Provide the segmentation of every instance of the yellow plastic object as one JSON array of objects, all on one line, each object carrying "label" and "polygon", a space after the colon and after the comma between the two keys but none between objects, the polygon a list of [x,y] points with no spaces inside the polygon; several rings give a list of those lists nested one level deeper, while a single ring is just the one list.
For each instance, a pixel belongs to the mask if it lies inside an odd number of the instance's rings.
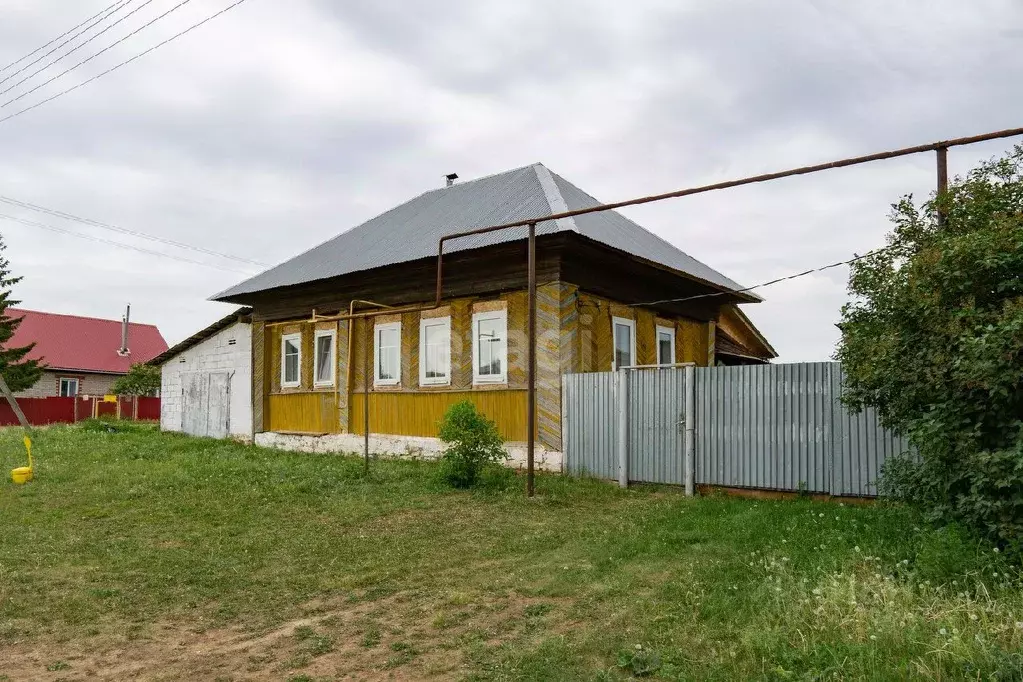
[{"label": "yellow plastic object", "polygon": [[33,479],[32,457],[31,450],[31,439],[26,435],[23,440],[26,450],[28,458],[28,466],[15,468],[11,472],[12,482],[20,485],[28,482]]}]

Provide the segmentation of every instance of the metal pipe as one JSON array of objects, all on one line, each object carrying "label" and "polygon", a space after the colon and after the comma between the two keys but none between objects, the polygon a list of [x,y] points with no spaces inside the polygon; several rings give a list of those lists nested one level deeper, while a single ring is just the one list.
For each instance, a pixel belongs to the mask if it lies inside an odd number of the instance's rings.
[{"label": "metal pipe", "polygon": [[[941,201],[941,196],[947,192],[948,186],[948,147],[938,147],[936,151],[937,191],[939,202]],[[944,226],[946,219],[946,215],[944,211],[939,209],[937,213],[937,218],[939,226]]]},{"label": "metal pipe", "polygon": [[370,351],[372,344],[371,327],[367,318],[365,322],[366,327],[364,355],[363,363],[364,375],[364,473],[369,474],[369,444],[370,422],[370,381],[369,377],[370,365],[369,363]]},{"label": "metal pipe", "polygon": [[527,405],[527,497],[533,497],[535,492],[534,471],[536,416],[536,258],[536,223],[530,223],[528,227],[527,268],[528,327],[527,380],[528,384]]},{"label": "metal pipe", "polygon": [[631,365],[619,367],[616,369],[621,370],[653,369],[685,368],[686,367],[695,367],[697,363],[691,362],[684,362],[682,363],[660,364],[636,365]]},{"label": "metal pipe", "polygon": [[[346,403],[348,407],[348,417],[346,426],[346,430],[351,434],[353,427],[352,411],[351,407],[353,393],[352,390],[352,361],[353,329],[352,318],[354,315],[354,309],[356,304],[367,305],[394,310],[389,306],[371,301],[358,299],[355,299],[350,302],[349,308],[348,327],[346,358]],[[317,317],[314,309],[313,314],[313,322],[317,322]],[[336,322],[340,322],[342,318],[336,315],[334,318]],[[321,316],[318,320],[322,321],[325,316]]]},{"label": "metal pipe", "polygon": [[[937,142],[812,165],[689,188],[612,203],[557,213],[543,217],[543,222],[561,219],[675,198],[800,175],[857,165],[870,162],[889,159],[946,148],[1023,135],[1023,128],[1014,128],[968,137],[958,138]],[[524,227],[537,218],[530,218],[442,237],[441,242],[452,238],[482,234],[515,227]]]}]

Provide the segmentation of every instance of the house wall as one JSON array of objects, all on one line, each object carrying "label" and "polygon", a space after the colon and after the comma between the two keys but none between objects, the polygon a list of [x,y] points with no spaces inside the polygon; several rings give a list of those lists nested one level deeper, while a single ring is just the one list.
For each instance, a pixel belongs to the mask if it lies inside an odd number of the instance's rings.
[{"label": "house wall", "polygon": [[59,395],[59,379],[64,378],[77,378],[79,382],[79,395],[105,395],[111,393],[112,384],[122,375],[94,373],[75,371],[66,371],[46,370],[38,382],[30,388],[16,393],[16,397],[50,397]]},{"label": "house wall", "polygon": [[607,298],[577,291],[569,295],[576,299],[574,316],[571,312],[563,313],[566,329],[572,329],[572,319],[576,329],[575,356],[569,359],[564,373],[606,371],[612,370],[614,346],[613,339],[612,317],[619,317],[635,321],[637,364],[656,364],[656,326],[669,326],[675,329],[675,358],[677,363],[693,362],[700,366],[708,366],[712,351],[713,323],[698,321],[682,317],[668,318],[646,308],[635,307],[615,302]]},{"label": "house wall", "polygon": [[[522,415],[525,411],[527,378],[526,291],[515,291],[488,297],[465,297],[449,301],[439,310],[391,315],[352,321],[351,365],[351,400],[346,391],[349,366],[347,321],[318,323],[300,322],[264,326],[254,332],[266,370],[261,373],[263,398],[262,426],[267,431],[302,433],[364,433],[367,348],[372,355],[372,328],[378,323],[401,321],[401,379],[397,386],[374,386],[371,373],[369,382],[370,432],[429,437],[437,435],[437,424],[450,404],[467,398],[494,421],[503,437],[510,442],[527,440]],[[507,382],[501,385],[472,385],[472,315],[477,311],[496,308],[505,309],[508,322]],[[419,337],[421,316],[451,316],[451,380],[449,386],[419,385]],[[316,329],[334,329],[337,333],[337,380],[334,386],[320,387],[313,386],[313,340]],[[554,341],[538,354],[538,378],[552,386],[561,385],[557,352],[557,315],[545,322],[538,317],[538,333],[543,337]],[[301,382],[298,388],[281,387],[281,336],[296,333],[302,334]],[[538,298],[557,308],[560,285],[555,283],[538,287]]]},{"label": "house wall", "polygon": [[251,391],[252,347],[252,330],[250,324],[237,323],[218,332],[211,337],[167,360],[161,368],[161,429],[169,431],[182,431],[182,376],[187,373],[223,371],[233,371],[230,389],[230,435],[246,438],[252,437],[252,395]]},{"label": "house wall", "polygon": [[[401,321],[401,380],[397,386],[369,386],[370,433],[434,438],[438,424],[449,405],[467,398],[495,422],[504,439],[514,442],[527,440],[524,419],[527,401],[527,292],[520,290],[487,297],[464,297],[447,301],[441,310],[396,314],[352,321],[352,347],[350,363],[347,352],[348,321],[312,323],[305,321],[268,325],[256,322],[253,335],[259,366],[253,374],[258,414],[256,430],[302,434],[363,433],[366,401],[365,365],[367,349],[372,353],[371,328],[377,323]],[[537,436],[543,447],[560,451],[561,374],[610,370],[613,356],[612,317],[625,317],[636,321],[638,363],[656,363],[655,327],[659,324],[676,329],[676,361],[708,365],[712,354],[713,323],[681,318],[666,318],[644,308],[636,308],[583,292],[566,282],[550,282],[537,288]],[[471,324],[474,310],[505,307],[508,320],[508,367],[506,384],[473,386]],[[447,386],[419,386],[419,344],[420,316],[451,316],[451,383]],[[337,384],[329,387],[313,387],[313,339],[316,328],[337,330]],[[296,388],[281,388],[281,336],[294,333],[302,334],[301,385]],[[352,376],[352,396],[346,391],[349,363]]]}]

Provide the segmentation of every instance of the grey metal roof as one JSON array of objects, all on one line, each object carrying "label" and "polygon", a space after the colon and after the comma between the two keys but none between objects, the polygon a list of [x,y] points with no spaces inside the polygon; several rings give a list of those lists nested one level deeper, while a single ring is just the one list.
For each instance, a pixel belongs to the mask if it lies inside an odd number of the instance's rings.
[{"label": "grey metal roof", "polygon": [[[218,300],[279,287],[299,284],[434,256],[439,238],[447,234],[600,205],[599,201],[537,162],[529,166],[426,192],[287,261],[215,295],[213,299]],[[615,210],[537,223],[537,235],[572,231],[609,246],[730,290],[741,289],[740,285],[643,228]],[[467,250],[526,238],[527,230],[523,227],[446,242],[445,252]]]}]

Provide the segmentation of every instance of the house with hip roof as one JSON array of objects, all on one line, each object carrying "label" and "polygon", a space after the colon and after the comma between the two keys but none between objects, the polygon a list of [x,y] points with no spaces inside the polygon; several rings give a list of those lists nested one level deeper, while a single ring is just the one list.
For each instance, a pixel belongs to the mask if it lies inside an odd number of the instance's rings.
[{"label": "house with hip roof", "polygon": [[[451,404],[469,399],[496,424],[515,460],[527,438],[527,227],[457,239],[446,243],[441,306],[433,307],[438,241],[444,235],[521,220],[537,220],[537,430],[539,466],[561,467],[561,375],[567,373],[594,372],[638,365],[766,363],[777,354],[737,306],[762,300],[742,286],[613,210],[548,221],[545,216],[600,205],[594,198],[540,163],[426,192],[318,246],[212,297],[216,300],[248,306],[252,312],[252,417],[256,443],[311,450],[359,450],[368,410],[372,449],[382,453],[437,452],[438,422]],[[361,318],[347,316],[351,306],[364,311],[367,302],[394,307],[422,304],[422,309]]]},{"label": "house with hip roof", "polygon": [[101,396],[110,393],[113,383],[128,372],[132,364],[147,362],[167,349],[167,343],[156,326],[131,322],[113,320],[11,308],[7,308],[6,317],[22,320],[8,343],[12,348],[36,344],[25,358],[38,360],[47,367],[40,379],[33,387],[15,394],[19,397],[38,397],[90,395]]}]

